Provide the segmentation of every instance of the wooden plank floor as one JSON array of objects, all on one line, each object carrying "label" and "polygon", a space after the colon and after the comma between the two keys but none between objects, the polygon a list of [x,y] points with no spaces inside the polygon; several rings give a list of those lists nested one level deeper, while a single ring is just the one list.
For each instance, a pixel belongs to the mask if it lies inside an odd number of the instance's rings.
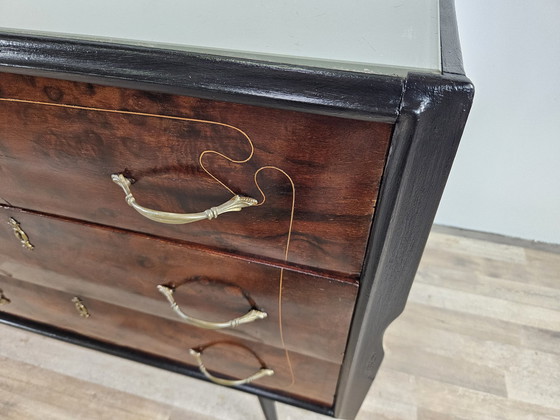
[{"label": "wooden plank floor", "polygon": [[[405,313],[387,329],[385,337],[386,357],[379,374],[359,414],[358,419],[560,419],[560,252],[554,247],[542,249],[520,241],[496,241],[492,236],[436,227],[432,232]],[[8,420],[35,419],[195,419],[263,419],[256,397],[198,381],[4,326],[0,326],[0,418]],[[318,420],[326,417],[279,404],[279,419]]]}]

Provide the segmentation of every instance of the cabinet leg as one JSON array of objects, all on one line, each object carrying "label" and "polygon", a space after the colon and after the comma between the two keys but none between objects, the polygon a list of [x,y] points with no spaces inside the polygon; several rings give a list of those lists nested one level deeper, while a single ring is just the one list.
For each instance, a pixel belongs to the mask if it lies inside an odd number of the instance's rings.
[{"label": "cabinet leg", "polygon": [[259,396],[258,398],[264,414],[266,420],[278,420],[277,414],[276,411],[275,403],[273,400],[263,397]]}]

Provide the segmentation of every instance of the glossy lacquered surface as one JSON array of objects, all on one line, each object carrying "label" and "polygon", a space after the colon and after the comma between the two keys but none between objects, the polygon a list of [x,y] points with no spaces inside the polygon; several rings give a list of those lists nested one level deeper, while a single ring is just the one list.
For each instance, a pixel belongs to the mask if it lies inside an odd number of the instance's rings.
[{"label": "glossy lacquered surface", "polygon": [[0,274],[0,287],[12,302],[1,306],[0,311],[53,325],[97,339],[181,362],[195,369],[196,362],[189,353],[189,349],[208,346],[203,353],[204,363],[212,373],[221,377],[233,379],[244,378],[254,374],[263,365],[274,370],[274,375],[256,381],[254,385],[301,398],[324,405],[332,404],[340,365],[293,353],[291,355],[291,365],[295,375],[293,380],[284,351],[267,345],[238,339],[232,340],[218,332],[198,329],[179,322],[172,321],[106,303],[83,295],[79,296],[91,316],[84,318],[78,313],[72,300],[75,294],[63,292],[29,283]]},{"label": "glossy lacquered surface", "polygon": [[[39,0],[20,0],[16,3],[0,0],[0,27],[17,29],[24,33],[39,31],[46,34],[65,33],[68,38],[84,37],[109,42],[119,39],[123,43],[150,45],[156,48],[199,50],[207,53],[243,57],[257,55],[261,60],[294,63],[294,58],[319,67],[340,68],[371,72],[376,65],[409,68],[420,68],[436,71],[440,70],[438,0],[418,0],[403,7],[401,0],[385,0],[354,2],[343,8],[336,0],[322,0],[258,2],[251,0],[216,0],[201,3],[181,2],[158,4],[145,3],[140,5],[132,0],[122,0],[117,3],[107,0],[100,0],[86,4],[79,4],[69,0],[53,0],[46,4]],[[121,19],[125,12],[128,19]]]},{"label": "glossy lacquered surface", "polygon": [[[392,127],[388,124],[352,120],[129,90],[6,74],[0,76],[0,129],[2,133],[0,164],[3,182],[0,188],[0,198],[11,205],[216,247],[239,254],[254,255],[357,277],[360,273]],[[197,212],[222,203],[231,197],[233,192],[257,198],[262,205],[182,227],[162,225],[145,219],[125,204],[123,192],[111,182],[111,174],[125,172],[137,182],[131,186],[139,204],[150,208],[174,212]]]},{"label": "glossy lacquered surface", "polygon": [[[289,350],[336,363],[341,363],[358,288],[356,283],[321,277],[248,260],[232,257],[206,249],[194,248],[138,234],[7,208],[0,208],[0,274],[77,295],[81,294],[134,310],[175,321],[182,321],[166,299],[157,289],[158,284],[175,287],[174,298],[184,313],[199,319],[212,322],[222,322],[237,318],[254,308],[265,312],[268,317],[235,327],[219,330],[222,334]],[[13,233],[13,227],[7,222],[11,218],[16,219],[33,244],[33,251],[23,247]]]}]

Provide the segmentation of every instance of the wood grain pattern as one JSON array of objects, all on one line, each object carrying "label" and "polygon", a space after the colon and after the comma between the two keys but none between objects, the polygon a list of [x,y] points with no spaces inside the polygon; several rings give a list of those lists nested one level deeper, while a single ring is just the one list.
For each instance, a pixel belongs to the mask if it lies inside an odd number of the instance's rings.
[{"label": "wood grain pattern", "polygon": [[402,77],[298,66],[224,56],[93,41],[15,33],[0,32],[0,71],[93,83],[246,104],[271,107],[372,121],[394,122],[399,114],[400,99],[404,82]]},{"label": "wood grain pattern", "polygon": [[[234,328],[224,329],[223,334],[282,348],[279,330],[279,311],[278,307],[280,268],[156,239],[137,234],[49,217],[9,208],[0,208],[0,274],[74,294],[87,296],[142,312],[173,320],[180,319],[156,288],[159,283],[177,287],[175,297],[180,306],[191,316],[214,322],[221,322],[236,318],[247,312],[253,305],[267,312],[268,318]],[[341,364],[357,291],[356,283],[314,276],[286,269],[283,273],[282,308],[282,325],[285,345],[289,350]],[[22,247],[7,222],[11,217],[15,218],[28,235],[34,247],[32,252]]]},{"label": "wood grain pattern", "polygon": [[[198,166],[198,157],[204,150],[215,150],[237,160],[247,159],[251,147],[240,133],[228,127],[204,123],[22,103],[0,101],[0,169],[3,179],[0,197],[11,205],[216,247],[241,254],[258,255],[283,261],[292,202],[292,190],[289,180],[277,170],[265,169],[257,176],[267,202],[262,206],[224,215],[217,219],[183,226],[162,225],[145,219],[125,204],[123,192],[110,181],[110,174],[125,171],[136,180],[133,190],[140,204],[150,208],[176,212],[195,212],[220,204],[232,195]],[[237,193],[261,199],[253,178],[258,168],[271,165],[284,171],[294,180],[296,197],[292,239],[288,262],[356,276],[360,273],[392,126],[383,124],[144,92],[22,76],[2,74],[0,78],[1,97],[129,111],[160,114],[220,122],[240,128],[252,139],[256,150],[253,158],[243,165],[235,165],[216,155],[206,155],[203,162],[210,172]]]},{"label": "wood grain pattern", "polygon": [[[550,325],[545,318],[539,326],[530,325],[524,316],[508,317],[511,312],[524,312],[528,303],[535,309],[548,309],[560,314],[560,289],[558,281],[560,262],[560,245],[556,251],[535,249],[533,243],[510,243],[506,245],[494,242],[491,235],[479,234],[475,239],[462,230],[437,227],[431,233],[407,306],[402,314],[387,330],[384,340],[386,356],[379,372],[357,416],[356,420],[387,419],[411,420],[468,419],[496,420],[560,419],[560,324]],[[0,352],[8,361],[0,360],[3,374],[0,381],[16,384],[29,384],[28,391],[14,402],[13,410],[41,406],[46,399],[56,401],[62,389],[68,392],[68,404],[56,419],[75,419],[74,412],[84,403],[79,396],[98,391],[100,405],[104,405],[118,416],[127,406],[118,396],[112,397],[111,390],[123,391],[146,400],[136,411],[139,417],[153,402],[187,411],[183,418],[190,419],[201,413],[214,420],[263,420],[256,397],[224,388],[212,387],[205,383],[13,328],[0,324],[1,341]],[[280,419],[325,420],[329,417],[277,403]],[[25,369],[10,369],[12,361],[36,366],[33,376]],[[38,376],[51,384],[49,389],[34,387]],[[71,389],[59,378],[61,374],[71,376],[66,380],[77,386]],[[488,386],[505,377],[505,387]],[[493,287],[479,287],[490,279],[494,281]],[[447,369],[438,369],[439,364],[446,359]],[[453,303],[452,309],[443,305],[449,298]],[[487,304],[489,298],[499,303],[496,307]],[[39,413],[29,419],[44,419]],[[468,292],[465,286],[472,282],[473,286]],[[84,380],[76,384],[74,378]],[[3,391],[10,386],[0,386]]]},{"label": "wood grain pattern", "polygon": [[[93,386],[85,381],[60,374],[54,374],[28,363],[1,358],[0,363],[2,370],[0,392],[0,400],[2,404],[2,416],[4,420],[38,419],[47,420],[64,419],[70,416],[84,420],[105,420],[118,418],[124,420],[168,420],[182,413],[173,407],[133,395],[129,393],[99,386]],[[201,420],[205,418],[190,414],[187,418],[195,420]],[[26,381],[21,381],[20,375],[26,376]],[[33,402],[30,402],[29,395],[33,395]]]},{"label": "wood grain pattern", "polygon": [[259,359],[276,372],[273,376],[260,379],[254,384],[282,393],[328,406],[332,404],[340,365],[305,356],[295,352],[291,354],[292,363],[296,374],[295,383],[291,382],[291,374],[286,364],[284,351],[267,345],[239,339],[232,340],[219,332],[198,329],[180,322],[172,321],[109,304],[84,296],[79,296],[89,311],[90,318],[81,318],[71,300],[73,295],[0,275],[0,286],[11,300],[10,304],[2,305],[1,310],[8,313],[47,323],[98,339],[161,356],[193,366],[195,362],[189,354],[189,349],[212,344],[204,353],[204,362],[208,369],[215,374],[231,378],[245,378],[256,372],[261,366]]}]

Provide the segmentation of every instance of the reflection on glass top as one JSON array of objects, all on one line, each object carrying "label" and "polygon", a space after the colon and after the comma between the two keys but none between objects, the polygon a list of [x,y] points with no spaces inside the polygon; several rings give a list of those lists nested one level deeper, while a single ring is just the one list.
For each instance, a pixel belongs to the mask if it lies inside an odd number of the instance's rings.
[{"label": "reflection on glass top", "polygon": [[440,72],[440,53],[438,0],[228,0],[96,0],[90,1],[64,0],[0,0],[0,30],[99,40],[205,52],[233,56],[263,59],[276,62],[302,64],[375,73],[403,74],[410,69],[433,72]]}]

